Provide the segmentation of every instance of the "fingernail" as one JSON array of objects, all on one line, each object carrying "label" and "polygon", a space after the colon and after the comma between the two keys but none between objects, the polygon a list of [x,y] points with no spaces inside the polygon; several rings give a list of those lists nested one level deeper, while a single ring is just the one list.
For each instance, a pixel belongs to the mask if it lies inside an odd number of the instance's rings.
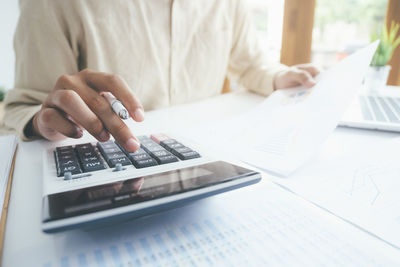
[{"label": "fingernail", "polygon": [[103,141],[107,141],[109,137],[108,133],[104,130],[100,133],[99,138]]},{"label": "fingernail", "polygon": [[75,138],[76,137],[77,138],[81,138],[83,136],[83,132],[81,128],[77,127],[76,130]]},{"label": "fingernail", "polygon": [[316,83],[316,81],[314,79],[310,78],[309,77],[308,81],[307,81],[310,86],[314,86]]},{"label": "fingernail", "polygon": [[125,149],[129,152],[134,152],[140,148],[140,144],[134,139],[133,138],[129,138],[127,142],[125,144]]},{"label": "fingernail", "polygon": [[144,113],[143,109],[139,108],[137,108],[134,113],[135,119],[137,121],[143,121],[144,119]]}]

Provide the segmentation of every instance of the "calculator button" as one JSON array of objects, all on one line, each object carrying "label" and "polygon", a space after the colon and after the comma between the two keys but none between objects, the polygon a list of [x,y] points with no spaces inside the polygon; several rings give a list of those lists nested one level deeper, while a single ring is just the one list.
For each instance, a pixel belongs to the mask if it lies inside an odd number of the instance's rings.
[{"label": "calculator button", "polygon": [[57,155],[60,157],[61,156],[73,156],[75,154],[73,150],[60,150],[62,151],[57,151]]},{"label": "calculator button", "polygon": [[151,152],[151,156],[156,159],[156,161],[160,164],[164,164],[168,163],[177,162],[178,160],[176,157],[169,152],[165,150],[161,150],[163,151],[159,151]]},{"label": "calculator button", "polygon": [[137,136],[138,139],[141,143],[145,141],[151,140],[148,136],[142,135],[141,136]]},{"label": "calculator button", "polygon": [[107,148],[103,149],[103,153],[109,154],[112,153],[119,152],[122,150],[118,147],[113,147],[111,148]]},{"label": "calculator button", "polygon": [[97,157],[97,153],[94,149],[93,151],[78,151],[78,155],[81,159],[82,158]]},{"label": "calculator button", "polygon": [[165,148],[169,151],[172,152],[174,151],[172,150],[176,150],[175,149],[184,147],[181,143],[177,142],[173,142],[175,143],[165,144],[163,143]]},{"label": "calculator button", "polygon": [[84,172],[88,172],[100,170],[105,169],[105,167],[103,163],[99,160],[95,161],[92,161],[83,163],[82,166]]},{"label": "calculator button", "polygon": [[159,157],[155,157],[155,158],[159,164],[165,164],[175,162],[179,161],[178,160],[176,156],[175,158],[175,156],[171,154],[172,155],[163,156]]},{"label": "calculator button", "polygon": [[168,145],[175,143],[176,143],[178,142],[174,139],[170,139],[168,140],[164,140],[160,142],[160,146],[161,145],[165,147]]},{"label": "calculator button", "polygon": [[91,157],[86,157],[80,158],[80,159],[83,164],[86,163],[91,162],[95,162],[99,161],[100,163],[100,160],[98,156],[89,156]]},{"label": "calculator button", "polygon": [[179,147],[170,150],[171,152],[182,160],[186,160],[195,158],[199,158],[201,156],[195,151],[194,151],[187,147],[181,146],[183,147]]},{"label": "calculator button", "polygon": [[65,151],[73,151],[73,150],[72,146],[65,146],[61,147],[58,147],[56,148],[56,152]]},{"label": "calculator button", "polygon": [[120,163],[116,163],[115,166],[114,172],[115,171],[121,171],[125,169],[121,167],[124,166]]},{"label": "calculator button", "polygon": [[146,153],[142,154],[140,154],[132,156],[131,155],[131,160],[134,161],[142,160],[146,159],[150,159],[151,158],[150,155],[149,155]]},{"label": "calculator button", "polygon": [[57,155],[58,160],[60,161],[65,160],[76,159],[76,155],[74,154],[69,154],[65,155]]},{"label": "calculator button", "polygon": [[168,136],[162,133],[158,133],[160,134],[153,134],[149,137],[157,143],[159,144],[160,142],[168,140],[170,140],[172,139]]},{"label": "calculator button", "polygon": [[110,167],[115,167],[115,165],[119,163],[124,166],[129,165],[131,165],[132,164],[130,160],[125,156],[123,157],[110,159],[108,162]]},{"label": "calculator button", "polygon": [[130,155],[128,156],[133,156],[143,154],[147,154],[147,152],[142,148],[138,149],[137,151],[128,153]]},{"label": "calculator button", "polygon": [[103,152],[106,149],[114,148],[118,148],[118,146],[112,141],[109,141],[105,142],[98,142],[97,145],[99,149]]},{"label": "calculator button", "polygon": [[141,146],[146,152],[150,153],[152,152],[166,150],[161,146],[159,145],[155,142],[151,140],[150,142],[145,142],[141,144]]},{"label": "calculator button", "polygon": [[155,159],[151,158],[147,159],[141,160],[134,161],[134,160],[132,161],[135,167],[138,168],[143,168],[147,167],[154,166],[158,165]]},{"label": "calculator button", "polygon": [[156,147],[161,146],[155,142],[151,140],[147,142],[142,142],[141,145],[143,147],[149,148],[152,147]]},{"label": "calculator button", "polygon": [[200,153],[199,155],[196,151],[190,151],[192,152],[187,152],[181,153],[177,155],[180,159],[185,160],[191,159],[198,158],[200,157]]},{"label": "calculator button", "polygon": [[71,174],[77,174],[82,172],[80,168],[79,163],[75,160],[68,160],[66,161],[58,161],[57,166],[58,164],[57,175],[58,177],[63,176],[65,172],[71,172]]},{"label": "calculator button", "polygon": [[79,165],[72,165],[70,166],[66,166],[61,168],[61,171],[60,176],[61,176],[66,172],[71,172],[72,174],[76,174],[81,173],[81,171]]},{"label": "calculator button", "polygon": [[150,155],[153,157],[162,157],[171,155],[171,153],[167,151],[164,148],[163,150],[151,152]]},{"label": "calculator button", "polygon": [[72,173],[70,172],[65,172],[64,175],[64,179],[65,181],[73,179],[72,178]]},{"label": "calculator button", "polygon": [[158,151],[165,151],[165,149],[163,147],[159,146],[153,146],[149,147],[144,147],[144,151],[145,149],[148,153],[152,154],[151,153]]},{"label": "calculator button", "polygon": [[177,153],[184,153],[193,151],[193,150],[187,147],[177,147],[179,148],[175,148],[174,151]]},{"label": "calculator button", "polygon": [[125,154],[122,152],[117,152],[115,153],[105,154],[104,156],[107,160],[107,161],[112,159],[125,157]]},{"label": "calculator button", "polygon": [[61,167],[69,166],[74,165],[79,163],[75,160],[59,160],[58,163],[60,167]]},{"label": "calculator button", "polygon": [[93,151],[94,149],[92,145],[90,144],[92,143],[87,143],[85,144],[80,144],[75,146],[76,151],[78,152],[89,151]]}]

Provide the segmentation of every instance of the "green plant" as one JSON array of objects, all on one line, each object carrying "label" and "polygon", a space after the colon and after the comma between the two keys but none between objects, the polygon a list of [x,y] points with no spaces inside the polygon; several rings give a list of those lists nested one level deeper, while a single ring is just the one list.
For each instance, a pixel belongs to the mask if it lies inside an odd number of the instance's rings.
[{"label": "green plant", "polygon": [[0,86],[0,102],[2,102],[3,101],[5,97],[6,91],[5,87]]},{"label": "green plant", "polygon": [[[400,43],[400,36],[396,36],[399,32],[400,27],[400,23],[396,23],[392,21],[390,28],[383,27],[383,29],[380,35],[380,43],[377,49],[372,61],[371,66],[385,66],[391,58],[393,53],[396,48]],[[374,33],[372,37],[373,42],[378,39],[378,34]]]}]

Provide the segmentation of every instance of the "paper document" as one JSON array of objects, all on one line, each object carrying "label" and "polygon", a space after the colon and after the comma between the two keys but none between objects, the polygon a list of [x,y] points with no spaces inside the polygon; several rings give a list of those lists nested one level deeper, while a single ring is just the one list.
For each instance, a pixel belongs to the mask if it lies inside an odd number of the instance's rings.
[{"label": "paper document", "polygon": [[0,136],[0,152],[1,150],[0,157],[0,207],[2,208],[3,207],[5,195],[9,178],[9,175],[11,167],[14,154],[16,149],[17,143],[17,138],[13,135],[9,135],[11,136]]},{"label": "paper document", "polygon": [[324,153],[318,155],[316,159],[297,172],[292,179],[288,180],[277,179],[276,181],[316,204],[376,235],[400,249],[400,139],[378,141],[371,138],[356,136],[347,133],[346,138],[341,138],[340,132],[330,138],[323,149]]},{"label": "paper document", "polygon": [[283,175],[288,175],[306,162],[322,144],[336,127],[361,85],[363,78],[378,44],[376,42],[346,58],[330,69],[320,74],[317,78],[317,84],[311,89],[302,88],[279,90],[270,95],[263,103],[246,113],[231,120],[211,125],[203,125],[186,133],[187,137],[198,143],[211,146],[219,150],[227,151],[249,164]]},{"label": "paper document", "polygon": [[326,266],[330,265],[345,266],[384,266],[400,264],[400,252],[355,228],[275,185],[269,183],[250,187],[195,202],[187,206],[153,216],[112,226],[89,231],[78,230],[55,234],[54,238],[45,243],[37,243],[34,247],[16,252],[6,261],[7,266],[183,266]]}]

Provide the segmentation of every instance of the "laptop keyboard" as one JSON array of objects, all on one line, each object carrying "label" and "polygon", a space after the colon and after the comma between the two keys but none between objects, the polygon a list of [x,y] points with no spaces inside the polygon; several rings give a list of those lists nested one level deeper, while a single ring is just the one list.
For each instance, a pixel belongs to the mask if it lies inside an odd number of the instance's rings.
[{"label": "laptop keyboard", "polygon": [[384,122],[396,123],[400,123],[400,98],[387,97],[365,96],[359,96],[359,102],[361,107],[361,111],[365,120]]},{"label": "laptop keyboard", "polygon": [[138,136],[141,144],[141,148],[133,153],[128,152],[120,145],[116,141],[98,142],[95,146],[90,143],[81,144],[73,146],[69,146],[57,147],[54,152],[55,159],[58,177],[64,176],[64,180],[72,179],[72,175],[76,174],[85,173],[111,168],[121,169],[122,166],[132,165],[138,169],[181,161],[182,160],[187,160],[201,157],[199,153],[184,145],[174,139],[170,138],[164,134],[156,134],[149,136]]}]

